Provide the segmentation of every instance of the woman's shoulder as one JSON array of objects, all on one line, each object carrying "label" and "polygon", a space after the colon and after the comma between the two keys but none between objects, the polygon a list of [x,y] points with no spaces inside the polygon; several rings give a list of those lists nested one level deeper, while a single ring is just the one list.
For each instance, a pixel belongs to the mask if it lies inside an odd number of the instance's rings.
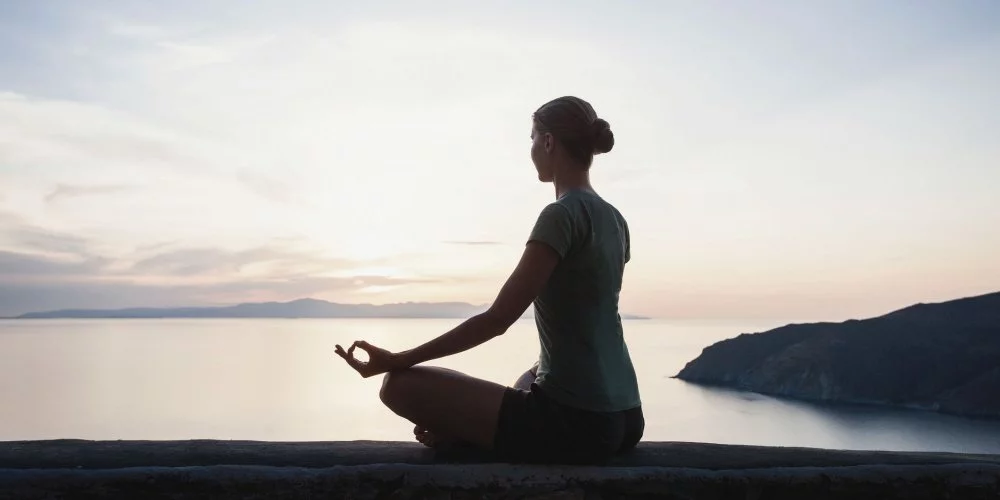
[{"label": "woman's shoulder", "polygon": [[624,216],[620,210],[610,201],[592,191],[579,190],[568,193],[554,202],[552,204],[559,204],[570,210],[585,207],[592,209],[596,207],[612,213],[619,219],[624,220]]}]

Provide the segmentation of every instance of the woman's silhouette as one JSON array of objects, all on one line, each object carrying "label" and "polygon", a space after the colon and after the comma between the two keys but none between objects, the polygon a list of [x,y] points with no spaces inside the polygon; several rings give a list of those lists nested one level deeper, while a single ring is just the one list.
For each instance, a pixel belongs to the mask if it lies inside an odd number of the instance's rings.
[{"label": "woman's silhouette", "polygon": [[[633,448],[642,436],[644,424],[635,372],[623,337],[618,302],[624,268],[630,257],[629,229],[621,213],[593,190],[588,173],[595,154],[610,152],[615,142],[608,122],[598,117],[590,103],[569,95],[546,103],[533,114],[530,155],[541,181],[554,183],[556,200],[541,210],[520,260],[489,309],[417,348],[395,354],[359,340],[346,351],[338,344],[335,351],[364,377],[385,373],[380,393],[381,400],[394,412],[416,424],[416,439],[431,447],[458,441],[495,452],[502,459],[518,462],[603,463],[618,453]],[[533,302],[541,349],[539,361],[510,388],[447,369],[417,365],[473,348],[506,331]],[[355,347],[368,352],[367,363],[354,357]]]}]

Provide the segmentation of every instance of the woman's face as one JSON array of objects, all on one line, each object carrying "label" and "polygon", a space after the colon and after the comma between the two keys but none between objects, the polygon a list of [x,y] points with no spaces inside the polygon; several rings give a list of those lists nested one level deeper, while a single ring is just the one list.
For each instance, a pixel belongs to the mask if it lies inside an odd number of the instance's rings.
[{"label": "woman's face", "polygon": [[554,178],[551,159],[552,144],[553,138],[551,134],[539,132],[533,122],[531,131],[532,147],[531,145],[530,155],[538,175],[538,179],[542,182],[552,182]]}]

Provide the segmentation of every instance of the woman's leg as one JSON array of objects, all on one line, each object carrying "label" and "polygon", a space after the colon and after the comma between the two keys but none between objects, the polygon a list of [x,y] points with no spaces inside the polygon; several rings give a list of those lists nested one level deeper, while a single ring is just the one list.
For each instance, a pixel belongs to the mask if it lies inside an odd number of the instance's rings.
[{"label": "woman's leg", "polygon": [[446,436],[487,449],[492,449],[500,409],[506,387],[492,382],[475,378],[452,370],[419,366],[385,374],[379,397],[393,412],[438,436]]},{"label": "woman's leg", "polygon": [[643,436],[645,424],[644,417],[641,406],[636,408],[624,411],[625,430],[621,448],[618,452],[623,452],[631,450],[636,446]]},{"label": "woman's leg", "polygon": [[[427,446],[436,448],[452,446],[460,442],[458,439],[445,433],[435,432],[430,431],[427,427],[419,424],[415,424],[414,433],[416,440]],[[512,386],[514,388],[529,391],[531,384],[535,381],[537,374],[538,362],[537,362],[518,378]],[[459,375],[464,375],[459,372],[445,368],[432,368],[436,370],[452,372]]]}]

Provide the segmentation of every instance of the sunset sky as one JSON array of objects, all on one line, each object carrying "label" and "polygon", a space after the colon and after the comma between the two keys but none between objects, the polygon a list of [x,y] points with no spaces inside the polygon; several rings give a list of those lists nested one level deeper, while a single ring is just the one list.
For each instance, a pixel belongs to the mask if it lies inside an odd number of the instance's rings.
[{"label": "sunset sky", "polygon": [[613,127],[616,148],[594,162],[595,189],[623,212],[631,228],[632,250],[622,295],[622,311],[666,318],[836,320],[874,315],[918,301],[934,301],[1000,290],[1000,1],[417,2],[240,1],[84,2],[68,1],[4,1],[0,18],[0,316],[55,308],[202,305],[312,297],[344,302],[461,301],[488,303],[516,262],[538,211],[555,197],[551,185],[538,183],[529,158],[530,114],[542,103],[564,94],[586,98]]}]

